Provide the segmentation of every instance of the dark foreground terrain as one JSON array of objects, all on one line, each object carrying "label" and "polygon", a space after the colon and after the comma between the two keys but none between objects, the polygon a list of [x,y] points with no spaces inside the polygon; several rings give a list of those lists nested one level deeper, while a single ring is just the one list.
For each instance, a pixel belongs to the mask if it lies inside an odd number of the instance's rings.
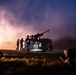
[{"label": "dark foreground terrain", "polygon": [[76,66],[75,68],[73,67],[74,68],[67,66],[63,66],[59,65],[55,64],[57,65],[47,66],[41,66],[40,64],[29,66],[22,62],[0,62],[0,75],[30,75],[28,74],[33,75],[75,75],[76,71]]},{"label": "dark foreground terrain", "polygon": [[70,65],[64,64],[63,63],[59,58],[60,55],[63,55],[60,53],[27,53],[23,52],[11,51],[1,51],[3,52],[3,56],[5,57],[0,58],[0,75],[75,75],[76,71],[76,65],[75,63],[72,67],[68,66]]}]

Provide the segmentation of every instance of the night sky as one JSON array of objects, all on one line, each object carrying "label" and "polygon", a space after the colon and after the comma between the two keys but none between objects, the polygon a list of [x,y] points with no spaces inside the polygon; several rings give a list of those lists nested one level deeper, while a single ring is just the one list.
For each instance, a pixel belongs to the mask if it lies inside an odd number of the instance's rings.
[{"label": "night sky", "polygon": [[[20,37],[26,38],[27,35],[30,35],[43,32],[49,29],[50,31],[48,33],[44,34],[44,37],[46,37],[54,40],[62,36],[69,36],[73,38],[76,38],[76,0],[0,0],[0,48],[8,47],[8,44],[10,44],[9,48],[13,48],[15,47],[15,43],[18,38],[22,38]],[[3,45],[4,43],[4,47]]]}]

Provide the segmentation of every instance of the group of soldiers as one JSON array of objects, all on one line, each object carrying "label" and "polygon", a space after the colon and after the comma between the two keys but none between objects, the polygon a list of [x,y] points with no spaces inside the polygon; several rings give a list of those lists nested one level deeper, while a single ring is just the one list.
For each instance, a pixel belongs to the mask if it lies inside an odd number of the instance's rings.
[{"label": "group of soldiers", "polygon": [[16,42],[17,47],[16,50],[22,50],[20,51],[27,49],[28,51],[30,44],[34,43],[34,41],[38,40],[36,39],[35,38],[32,34],[31,36],[27,35],[27,38],[24,40],[23,38],[19,39],[17,39],[17,44]]},{"label": "group of soldiers", "polygon": [[[26,39],[20,38],[22,39],[17,39],[17,41],[16,46],[17,44],[16,50],[19,51],[25,51],[23,50],[27,51],[30,51],[32,49],[41,49],[46,52],[48,52],[52,51],[53,45],[52,47],[52,42],[50,42],[50,40],[44,38],[39,37],[40,34],[38,34],[34,36],[32,34],[31,36],[27,35]],[[48,40],[48,42],[46,41]],[[37,39],[37,37],[38,37],[38,38]]]},{"label": "group of soldiers", "polygon": [[22,37],[20,41],[20,39],[18,39],[16,44],[17,46],[16,50],[22,50],[23,48],[23,43],[24,41]]}]

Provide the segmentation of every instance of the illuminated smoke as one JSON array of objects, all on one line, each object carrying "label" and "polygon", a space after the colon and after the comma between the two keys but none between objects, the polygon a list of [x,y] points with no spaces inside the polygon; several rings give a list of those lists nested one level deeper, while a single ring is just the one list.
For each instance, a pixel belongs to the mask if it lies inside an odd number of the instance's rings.
[{"label": "illuminated smoke", "polygon": [[[21,37],[26,38],[27,35],[29,35],[33,34],[32,27],[27,26],[25,25],[20,25],[24,23],[22,23],[18,22],[20,23],[16,22],[17,21],[15,17],[12,13],[2,9],[0,11],[0,48],[7,48],[12,49],[10,48],[15,49],[16,41],[19,37],[19,39],[23,38]],[[12,21],[14,22],[11,22]]]},{"label": "illuminated smoke", "polygon": [[[0,45],[1,43],[0,48],[4,48],[5,45],[6,47],[6,49],[8,45],[11,44],[11,46],[9,47],[8,48],[12,48],[12,47],[15,48],[16,41],[17,39],[22,37],[25,38],[27,34],[28,35],[38,33],[40,33],[49,29],[50,29],[50,33],[49,31],[46,35],[45,33],[45,37],[53,39],[56,39],[62,36],[67,36],[65,35],[72,37],[76,37],[76,24],[75,26],[76,22],[75,20],[76,18],[76,12],[75,10],[76,4],[72,6],[68,5],[69,1],[70,0],[68,0],[66,4],[66,1],[54,1],[54,2],[50,0],[51,1],[51,5],[48,3],[50,3],[49,0],[46,0],[46,3],[45,0],[44,1],[34,0],[32,3],[31,0],[14,0],[4,1],[2,0],[2,4],[1,2],[0,7],[4,7],[5,8],[0,8]],[[11,41],[13,43],[10,43]],[[5,9],[7,10],[4,10]]]}]

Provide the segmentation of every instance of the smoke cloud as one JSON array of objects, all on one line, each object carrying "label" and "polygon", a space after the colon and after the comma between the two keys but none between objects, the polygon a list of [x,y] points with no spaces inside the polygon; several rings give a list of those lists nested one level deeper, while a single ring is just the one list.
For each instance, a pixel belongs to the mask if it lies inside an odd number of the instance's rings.
[{"label": "smoke cloud", "polygon": [[26,38],[27,34],[28,35],[34,34],[33,29],[31,26],[28,26],[23,23],[19,22],[18,24],[18,20],[15,20],[18,18],[15,18],[14,14],[6,10],[2,9],[0,11],[0,46],[1,50],[3,48],[11,49],[9,48],[15,49],[16,47],[16,41],[17,39],[21,39],[22,37],[25,38]]},{"label": "smoke cloud", "polygon": [[[0,36],[1,34],[0,39],[0,48],[7,48],[7,47],[10,48],[15,48],[16,44],[16,41],[19,37],[19,40],[22,36],[24,38],[28,35],[30,35],[43,32],[49,29],[50,31],[48,33],[44,34],[44,37],[50,38],[50,39],[54,40],[62,36],[69,36],[73,38],[76,38],[75,31],[76,33],[76,20],[75,22],[76,18],[76,1],[66,0],[62,1],[58,0],[31,0],[33,1],[29,0],[13,0],[9,1],[11,0],[5,1],[7,0],[1,0],[0,3]],[[12,43],[10,44],[11,46],[9,47],[9,45],[8,47],[9,43]]]}]

